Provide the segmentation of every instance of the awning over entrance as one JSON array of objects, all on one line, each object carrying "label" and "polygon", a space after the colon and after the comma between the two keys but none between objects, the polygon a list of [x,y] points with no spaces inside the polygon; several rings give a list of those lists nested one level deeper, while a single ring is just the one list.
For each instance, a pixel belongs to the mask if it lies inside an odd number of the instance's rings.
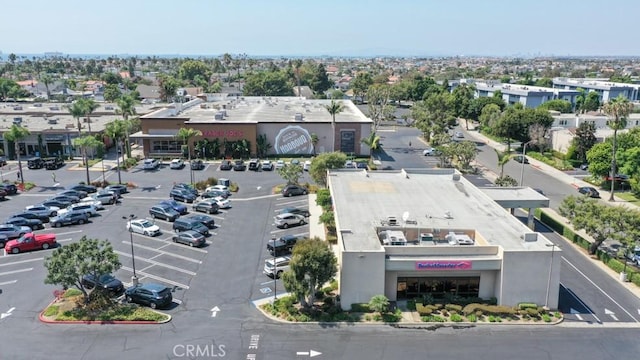
[{"label": "awning over entrance", "polygon": [[529,187],[480,187],[479,189],[490,197],[494,201],[504,208],[508,209],[521,208],[527,208],[531,209],[540,208],[545,208],[549,207],[549,199],[535,190]]},{"label": "awning over entrance", "polygon": [[145,134],[140,131],[133,134],[128,135],[132,139],[175,139],[177,135],[167,134]]}]

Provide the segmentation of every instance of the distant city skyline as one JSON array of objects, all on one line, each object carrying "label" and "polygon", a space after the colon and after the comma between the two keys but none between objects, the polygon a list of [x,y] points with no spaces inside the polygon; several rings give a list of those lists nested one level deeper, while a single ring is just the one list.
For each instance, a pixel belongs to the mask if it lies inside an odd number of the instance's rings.
[{"label": "distant city skyline", "polygon": [[262,1],[258,0],[218,1],[195,0],[180,2],[164,0],[148,0],[97,2],[74,0],[51,1],[33,0],[28,2],[9,2],[3,5],[3,20],[0,24],[0,33],[4,34],[0,49],[5,59],[10,53],[32,56],[54,51],[68,55],[130,55],[217,56],[225,53],[246,54],[250,57],[307,57],[330,56],[359,57],[382,56],[490,56],[501,57],[572,56],[589,57],[639,56],[640,48],[635,45],[635,15],[640,9],[640,1],[620,0],[608,6],[594,0],[542,0],[525,2],[461,0],[456,2],[397,0],[393,2],[378,0],[364,0],[310,2],[295,0]]}]

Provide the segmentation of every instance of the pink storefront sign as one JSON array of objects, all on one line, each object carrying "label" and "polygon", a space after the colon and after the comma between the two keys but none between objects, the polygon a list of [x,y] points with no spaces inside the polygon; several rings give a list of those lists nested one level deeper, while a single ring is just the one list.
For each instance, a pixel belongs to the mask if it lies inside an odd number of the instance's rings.
[{"label": "pink storefront sign", "polygon": [[470,270],[472,267],[472,261],[418,261],[415,266],[416,270]]}]

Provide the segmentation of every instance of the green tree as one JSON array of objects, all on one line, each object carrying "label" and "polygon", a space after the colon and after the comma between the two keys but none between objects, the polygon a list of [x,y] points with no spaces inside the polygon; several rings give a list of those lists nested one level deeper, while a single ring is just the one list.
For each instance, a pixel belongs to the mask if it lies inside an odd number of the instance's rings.
[{"label": "green tree", "polygon": [[86,172],[86,184],[90,184],[89,168],[88,153],[89,149],[94,150],[104,145],[101,141],[97,140],[94,136],[86,135],[86,136],[75,138],[73,142],[74,147],[77,147],[81,149],[83,157],[83,162],[85,166]]},{"label": "green tree", "polygon": [[553,83],[552,79],[545,77],[544,77],[536,80],[534,84],[536,86],[542,87],[553,88]]},{"label": "green tree", "polygon": [[508,175],[503,175],[505,176],[500,177],[495,180],[495,185],[502,187],[513,187],[518,186],[518,182],[512,177]]},{"label": "green tree", "polygon": [[122,83],[124,81],[119,73],[107,72],[101,76],[101,78],[106,84],[111,85],[117,85]]},{"label": "green tree", "polygon": [[180,65],[178,69],[178,77],[183,80],[187,81],[195,85],[194,81],[198,76],[202,79],[208,84],[210,78],[212,73],[210,67],[202,61],[196,60],[187,60]]},{"label": "green tree", "polygon": [[490,129],[494,127],[500,118],[502,112],[499,106],[495,104],[487,104],[482,110],[479,117],[479,121],[482,127],[486,129]]},{"label": "green tree", "polygon": [[353,90],[354,96],[356,101],[362,102],[364,99],[370,86],[373,84],[373,79],[371,74],[367,72],[359,72],[351,82],[349,87]]},{"label": "green tree", "polygon": [[[473,85],[461,84],[454,89],[452,93],[452,101],[454,116],[465,119],[469,119],[472,113],[471,109],[472,103],[474,96],[475,89]],[[468,123],[469,125],[469,121],[466,121],[466,129],[469,130]]]},{"label": "green tree", "polygon": [[386,84],[375,84],[370,86],[367,92],[367,100],[368,116],[373,122],[372,131],[376,132],[382,120],[388,120],[389,118],[393,118],[395,107],[389,104],[390,98],[390,86]]},{"label": "green tree", "polygon": [[490,104],[494,104],[498,106],[501,112],[505,109],[506,105],[504,101],[500,98],[492,97],[479,97],[472,100],[470,106],[469,114],[469,118],[476,120],[479,119],[483,109]]},{"label": "green tree", "polygon": [[627,124],[627,119],[629,115],[633,110],[633,104],[629,102],[626,98],[620,95],[618,97],[605,104],[603,107],[603,111],[611,118],[607,123],[610,128],[614,130],[612,141],[612,146],[611,169],[610,175],[612,179],[611,184],[610,196],[609,201],[615,201],[614,195],[615,187],[615,178],[617,174],[616,161],[616,153],[617,131],[626,128]]},{"label": "green tree", "polygon": [[[191,128],[187,128],[181,127],[176,134],[176,138],[180,139],[187,148],[187,153],[189,164],[191,164],[191,153],[192,155],[191,146],[191,139],[198,136],[202,136],[202,132],[199,130]],[[190,170],[191,177],[193,177],[193,174]],[[193,178],[191,178],[191,183],[193,183]]]},{"label": "green tree", "polygon": [[496,149],[494,149],[498,158],[498,166],[500,166],[500,174],[499,178],[503,178],[504,174],[504,167],[507,162],[511,159],[511,155],[510,152],[506,151],[500,151]]},{"label": "green tree", "polygon": [[504,111],[492,129],[492,133],[495,135],[505,139],[507,143],[507,151],[511,152],[511,142],[514,140],[522,139],[522,135],[527,127],[523,118],[523,111],[511,107]]},{"label": "green tree", "polygon": [[315,157],[316,153],[316,148],[319,141],[319,138],[317,134],[315,133],[310,133],[311,141],[313,148],[313,154]]},{"label": "green tree", "polygon": [[318,185],[322,186],[326,186],[327,174],[327,170],[334,169],[343,168],[346,162],[347,158],[345,154],[340,152],[329,152],[320,154],[314,158],[309,169],[309,173],[311,177]]},{"label": "green tree", "polygon": [[289,164],[277,169],[278,176],[279,174],[283,179],[287,181],[287,184],[298,184],[300,178],[304,172],[302,166],[298,164]]},{"label": "green tree", "polygon": [[375,295],[370,299],[369,304],[369,308],[377,312],[382,315],[382,314],[387,312],[389,308],[389,299],[384,295]]},{"label": "green tree", "polygon": [[84,236],[77,242],[68,244],[58,248],[48,257],[44,260],[44,265],[47,270],[47,274],[44,280],[45,284],[60,285],[66,288],[74,286],[80,290],[84,296],[85,303],[89,303],[89,294],[83,283],[82,279],[86,274],[98,279],[100,275],[112,273],[118,270],[121,266],[118,256],[114,251],[110,242],[106,240],[91,239]]},{"label": "green tree", "polygon": [[439,134],[448,133],[450,127],[455,126],[456,119],[453,113],[452,98],[451,94],[445,92],[434,93],[423,101],[416,102],[412,109],[412,116],[416,122],[416,127],[422,131],[425,138],[429,143],[431,137]]},{"label": "green tree", "polygon": [[365,144],[366,146],[370,148],[370,153],[371,151],[370,158],[371,158],[375,152],[379,149],[380,145],[380,141],[381,139],[379,135],[377,135],[375,131],[372,131],[369,135],[368,137],[361,139],[361,143]]},{"label": "green tree", "polygon": [[572,105],[569,101],[561,99],[554,99],[545,102],[538,106],[538,109],[552,110],[557,111],[563,113],[571,113],[573,110]]},{"label": "green tree", "polygon": [[230,86],[231,81],[231,77],[230,72],[231,68],[230,66],[232,63],[233,59],[231,55],[227,53],[224,53],[222,57],[222,62],[225,66],[226,69],[228,73],[228,78],[227,76],[228,82],[228,86]]},{"label": "green tree", "polygon": [[475,158],[477,154],[477,149],[476,144],[470,141],[463,141],[461,142],[454,142],[450,144],[451,150],[457,161],[460,169],[469,169],[471,163]]},{"label": "green tree", "polygon": [[575,136],[572,141],[572,143],[575,147],[578,159],[584,164],[587,160],[587,154],[590,149],[597,143],[597,139],[595,135],[595,125],[590,122],[581,122],[575,132]]},{"label": "green tree", "polygon": [[299,301],[304,308],[308,308],[313,304],[313,300],[316,292],[320,290],[322,286],[333,278],[337,272],[337,261],[333,252],[325,242],[317,238],[300,241],[294,246],[290,263],[290,270],[283,274],[283,282],[286,290],[294,295]]},{"label": "green tree", "polygon": [[118,86],[113,84],[107,84],[105,89],[103,97],[104,97],[105,101],[109,102],[113,102],[117,100],[121,96],[121,92]]},{"label": "green tree", "polygon": [[298,91],[298,96],[301,96],[301,89],[300,91],[301,85],[301,68],[303,63],[301,59],[297,59],[293,61],[294,73],[296,78],[296,82]]},{"label": "green tree", "polygon": [[332,150],[335,151],[335,137],[336,127],[335,129],[336,123],[335,118],[337,114],[341,113],[344,109],[344,104],[343,106],[342,102],[337,102],[333,100],[331,100],[330,104],[324,106],[328,113],[331,115],[332,119]]},{"label": "green tree", "polygon": [[244,95],[249,96],[289,96],[293,95],[293,90],[288,78],[284,72],[275,70],[277,71],[264,71],[246,74],[245,83],[243,90]]},{"label": "green tree", "polygon": [[163,102],[168,102],[172,101],[180,84],[176,79],[168,75],[159,76],[160,97]]},{"label": "green tree", "polygon": [[[87,121],[88,129],[89,134],[91,134],[91,120],[90,118],[93,112],[98,108],[99,108],[99,104],[95,100],[91,99],[81,98],[74,103],[71,108],[70,112],[72,116],[76,117],[76,113],[71,110],[75,111],[79,111],[81,115],[80,117],[84,117]],[[81,125],[78,119],[78,123],[79,133],[81,130]]]},{"label": "green tree", "polygon": [[309,82],[309,86],[316,94],[320,94],[326,91],[332,87],[332,83],[329,79],[324,65],[321,63],[314,67],[313,65],[312,76]]},{"label": "green tree", "polygon": [[590,111],[597,111],[600,106],[600,101],[598,93],[594,91],[590,91],[586,96],[580,108],[583,114],[584,113]]},{"label": "green tree", "polygon": [[20,141],[25,139],[26,137],[30,135],[30,131],[26,128],[20,126],[16,124],[12,124],[8,131],[4,132],[3,135],[4,140],[14,143],[14,149],[18,162],[19,171],[20,179],[21,183],[24,184],[24,177],[21,160],[19,144]]},{"label": "green tree", "polygon": [[50,101],[51,97],[50,88],[49,86],[53,83],[53,79],[49,74],[45,73],[40,75],[40,82],[44,84],[45,86],[47,98],[47,101]]},{"label": "green tree", "polygon": [[78,132],[80,135],[82,128],[82,126],[80,120],[84,115],[85,111],[81,102],[77,101],[76,101],[67,107],[69,112],[72,117],[76,119],[77,123]]}]

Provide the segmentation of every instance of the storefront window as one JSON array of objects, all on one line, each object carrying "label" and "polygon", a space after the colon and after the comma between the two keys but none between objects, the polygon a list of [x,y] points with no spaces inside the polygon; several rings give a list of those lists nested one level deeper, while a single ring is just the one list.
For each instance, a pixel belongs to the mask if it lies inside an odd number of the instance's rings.
[{"label": "storefront window", "polygon": [[340,151],[346,154],[353,153],[355,152],[355,131],[351,130],[347,131],[341,131],[340,134]]},{"label": "storefront window", "polygon": [[418,277],[399,277],[397,280],[397,299],[405,299],[418,298],[429,294],[435,299],[441,299],[445,297],[445,294],[456,295],[462,297],[478,297],[479,293],[479,277],[462,277],[440,278]]},{"label": "storefront window", "polygon": [[151,152],[156,153],[181,153],[182,149],[183,141],[175,140],[155,140],[151,142]]}]

